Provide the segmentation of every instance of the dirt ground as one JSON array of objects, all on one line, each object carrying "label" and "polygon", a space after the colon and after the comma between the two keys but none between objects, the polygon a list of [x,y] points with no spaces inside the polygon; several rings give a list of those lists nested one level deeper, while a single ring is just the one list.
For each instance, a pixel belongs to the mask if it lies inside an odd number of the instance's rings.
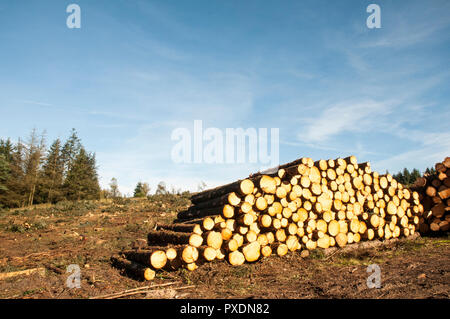
[{"label": "dirt ground", "polygon": [[[0,280],[0,298],[87,298],[160,283],[175,283],[152,292],[137,294],[125,298],[444,298],[448,299],[450,294],[450,239],[448,235],[434,238],[420,237],[413,241],[400,241],[393,246],[353,251],[345,254],[338,253],[327,256],[320,250],[316,250],[308,258],[302,259],[299,253],[291,253],[284,257],[272,256],[251,264],[234,267],[219,261],[203,265],[193,272],[183,270],[159,273],[153,282],[136,281],[122,274],[110,265],[110,257],[124,248],[130,248],[133,241],[145,237],[156,221],[169,222],[175,218],[176,212],[188,206],[190,201],[185,196],[162,195],[140,200],[129,199],[95,202],[66,202],[29,209],[20,209],[0,212],[0,273],[10,272],[39,267],[45,267],[45,273]],[[65,283],[70,274],[65,271],[70,264],[79,265],[82,277],[81,288],[68,288]],[[372,274],[367,272],[367,267],[372,264],[379,265],[381,272],[381,287],[369,289],[367,285],[367,278]]]}]

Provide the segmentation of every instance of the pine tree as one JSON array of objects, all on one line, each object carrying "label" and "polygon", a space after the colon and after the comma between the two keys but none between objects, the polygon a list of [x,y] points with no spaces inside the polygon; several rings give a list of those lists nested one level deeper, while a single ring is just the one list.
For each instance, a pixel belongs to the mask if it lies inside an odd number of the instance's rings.
[{"label": "pine tree", "polygon": [[149,187],[148,183],[146,183],[138,182],[134,191],[134,197],[146,197],[150,191],[150,187]]},{"label": "pine tree", "polygon": [[3,192],[8,190],[6,183],[9,178],[10,172],[9,164],[5,158],[6,157],[2,154],[0,154],[0,192]]},{"label": "pine tree", "polygon": [[61,143],[60,139],[56,139],[52,144],[49,150],[44,163],[41,174],[41,182],[39,185],[39,189],[38,194],[40,202],[47,202],[54,203],[58,201],[63,199],[62,187],[63,183],[64,168],[64,164],[61,152]]},{"label": "pine tree", "polygon": [[142,183],[140,182],[138,182],[134,190],[134,195],[132,196],[137,197],[142,197]]},{"label": "pine tree", "polygon": [[7,162],[11,162],[12,160],[12,154],[14,150],[14,146],[9,138],[6,141],[2,139],[0,139],[0,154],[4,156],[4,158]]},{"label": "pine tree", "polygon": [[73,164],[75,160],[75,159],[80,152],[82,147],[81,141],[77,134],[76,130],[73,128],[70,136],[65,143],[62,149],[61,154],[62,160],[64,164],[64,176],[68,176],[67,175]]},{"label": "pine tree", "polygon": [[[8,190],[7,185],[6,185],[10,177],[10,162],[12,158],[13,145],[12,144],[8,138],[7,142],[2,139],[0,139],[0,192],[3,192],[3,193]],[[1,193],[0,194],[0,207],[1,205],[1,198],[3,194]]]},{"label": "pine tree", "polygon": [[0,197],[0,204],[6,207],[23,207],[26,203],[26,195],[27,191],[25,182],[24,177],[24,170],[23,166],[24,160],[24,146],[22,142],[19,137],[18,142],[10,148],[9,146],[1,148],[4,153],[6,148],[10,154],[4,154],[5,158],[8,159],[9,165],[9,177],[6,181],[5,185],[7,190],[3,192]]},{"label": "pine tree", "polygon": [[98,181],[97,169],[95,161],[95,155],[88,154],[82,146],[80,151],[71,165],[64,183],[64,188],[67,199],[71,200],[90,199],[98,199],[100,195],[100,187]]},{"label": "pine tree", "polygon": [[406,168],[404,168],[403,172],[402,176],[403,174],[403,184],[404,184],[408,185],[410,183],[411,175],[408,169]]}]

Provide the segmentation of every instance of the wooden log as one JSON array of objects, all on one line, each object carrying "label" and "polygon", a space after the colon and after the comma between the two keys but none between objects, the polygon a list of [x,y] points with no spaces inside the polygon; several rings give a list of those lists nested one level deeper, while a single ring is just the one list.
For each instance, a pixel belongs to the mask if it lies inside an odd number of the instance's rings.
[{"label": "wooden log", "polygon": [[195,228],[198,231],[199,224],[169,224],[157,223],[155,227],[155,230],[168,230],[176,232],[194,232]]},{"label": "wooden log", "polygon": [[263,175],[258,178],[258,180],[259,188],[264,192],[268,194],[275,194],[277,189],[277,185],[276,180],[272,177],[268,175]]},{"label": "wooden log", "polygon": [[248,262],[253,262],[259,259],[260,255],[260,251],[261,247],[258,241],[255,241],[251,243],[246,245],[242,248],[242,252],[244,255],[245,260]]},{"label": "wooden log", "polygon": [[418,177],[414,183],[412,188],[418,188],[425,187],[427,183],[427,179],[424,177]]},{"label": "wooden log", "polygon": [[136,277],[142,280],[151,280],[155,278],[156,272],[150,268],[144,266],[138,263],[131,261],[125,259],[117,256],[112,256],[111,259],[112,265],[117,268],[125,270],[128,274]]},{"label": "wooden log", "polygon": [[450,157],[446,157],[442,163],[447,169],[450,168]]},{"label": "wooden log", "polygon": [[343,247],[347,245],[348,239],[346,234],[342,232],[335,236],[336,243],[337,243],[339,247]]},{"label": "wooden log", "polygon": [[244,254],[238,250],[237,250],[228,254],[228,260],[230,264],[234,266],[238,266],[244,264],[246,259],[245,258]]},{"label": "wooden log", "polygon": [[272,253],[272,248],[269,246],[263,246],[261,249],[261,255],[264,257],[269,257]]},{"label": "wooden log", "polygon": [[241,201],[241,197],[234,192],[229,193],[216,198],[211,199],[207,201],[201,202],[194,205],[192,209],[199,210],[212,207],[220,207],[227,204],[235,207],[239,205]]},{"label": "wooden log", "polygon": [[429,186],[427,187],[425,192],[427,196],[433,197],[436,196],[436,188],[432,186]]},{"label": "wooden log", "polygon": [[276,248],[276,251],[278,256],[283,256],[287,254],[289,250],[288,249],[287,245],[283,243],[278,243],[274,245],[274,248]]},{"label": "wooden log", "polygon": [[161,230],[162,231],[150,231],[147,236],[148,242],[150,246],[155,244],[164,246],[165,245],[172,244],[176,245],[183,244],[190,244],[195,247],[201,246],[202,242],[202,236],[194,233],[182,233],[178,232]]},{"label": "wooden log", "polygon": [[435,205],[432,209],[432,215],[438,218],[442,217],[444,215],[445,211],[445,205],[442,203]]},{"label": "wooden log", "polygon": [[138,251],[124,251],[120,253],[125,256],[129,260],[134,261],[141,264],[146,266],[150,266],[154,269],[162,269],[166,265],[167,261],[167,256],[165,250],[157,249],[152,250]]},{"label": "wooden log", "polygon": [[440,191],[438,194],[441,199],[444,200],[450,197],[450,188],[447,188],[447,189]]},{"label": "wooden log", "polygon": [[301,246],[298,240],[297,236],[293,235],[290,235],[286,240],[286,245],[288,248],[288,250],[292,252],[297,250],[301,248]]},{"label": "wooden log", "polygon": [[205,217],[202,223],[202,229],[205,231],[209,231],[215,228],[216,224],[214,220],[215,219],[213,219],[209,217]]},{"label": "wooden log", "polygon": [[195,263],[189,263],[185,265],[186,267],[186,269],[190,270],[188,271],[193,271],[197,269],[198,269],[198,265],[194,262]]},{"label": "wooden log", "polygon": [[211,189],[198,193],[194,194],[191,198],[191,203],[195,204],[213,199],[214,198],[220,197],[226,194],[234,192],[240,195],[244,195],[251,194],[254,189],[254,184],[252,180],[248,179],[241,180]]},{"label": "wooden log", "polygon": [[223,239],[221,233],[214,231],[209,231],[203,235],[203,237],[206,241],[206,244],[211,247],[215,249],[217,249],[221,248],[223,241]]},{"label": "wooden log", "polygon": [[220,233],[221,233],[222,238],[224,241],[228,240],[232,238],[233,234],[232,230],[231,230],[228,228],[223,228]]},{"label": "wooden log", "polygon": [[204,261],[208,261],[208,262],[212,261],[216,258],[218,254],[218,250],[208,246],[202,246],[198,248],[200,262]]},{"label": "wooden log", "polygon": [[258,237],[258,235],[255,231],[251,230],[250,230],[245,234],[245,238],[246,242],[250,243],[256,241]]},{"label": "wooden log", "polygon": [[199,255],[198,249],[195,247],[188,245],[184,247],[181,254],[182,260],[187,264],[195,263],[198,259]]},{"label": "wooden log", "polygon": [[220,215],[226,205],[222,206],[212,207],[209,207],[201,209],[196,209],[195,206],[192,206],[187,210],[182,211],[177,214],[177,218],[180,220],[197,219],[203,217],[216,215]]},{"label": "wooden log", "polygon": [[441,172],[445,172],[447,168],[444,164],[445,163],[436,163],[435,165],[435,169],[438,173]]},{"label": "wooden log", "polygon": [[[199,218],[195,217],[190,217],[186,219],[182,219],[178,218],[173,221],[173,224],[196,224],[200,225],[202,224],[204,219],[203,217]],[[211,215],[211,217],[214,217],[214,215]],[[216,216],[218,216],[217,214]]]}]

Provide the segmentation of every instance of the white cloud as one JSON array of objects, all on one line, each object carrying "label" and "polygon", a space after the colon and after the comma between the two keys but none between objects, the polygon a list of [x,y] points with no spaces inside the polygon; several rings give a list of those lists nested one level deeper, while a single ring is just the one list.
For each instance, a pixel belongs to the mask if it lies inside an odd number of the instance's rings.
[{"label": "white cloud", "polygon": [[26,104],[31,104],[41,106],[51,107],[54,106],[53,104],[42,102],[30,100],[22,100],[18,101]]},{"label": "white cloud", "polygon": [[420,145],[419,148],[404,152],[382,160],[372,162],[372,168],[377,171],[382,172],[388,170],[391,172],[396,172],[401,170],[406,167],[410,169],[417,168],[422,172],[427,167],[433,167],[436,162],[442,161],[445,157],[450,155],[450,147],[446,147],[426,146]]},{"label": "white cloud", "polygon": [[310,118],[306,120],[306,127],[298,136],[298,140],[309,142],[319,142],[324,141],[331,137],[344,132],[370,131],[379,125],[381,118],[392,112],[393,102],[378,102],[371,100],[364,100],[362,101],[355,101],[341,102],[333,105],[324,110],[318,118]]}]

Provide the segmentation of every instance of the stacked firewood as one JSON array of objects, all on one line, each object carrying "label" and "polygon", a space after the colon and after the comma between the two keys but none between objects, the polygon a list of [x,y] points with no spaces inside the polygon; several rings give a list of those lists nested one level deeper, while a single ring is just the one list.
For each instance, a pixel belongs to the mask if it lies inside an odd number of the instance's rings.
[{"label": "stacked firewood", "polygon": [[145,265],[154,270],[161,269],[169,270],[184,267],[193,271],[203,262],[226,259],[231,265],[239,265],[275,254],[281,256],[290,252],[299,251],[306,256],[310,250],[318,248],[340,247],[363,240],[386,239],[412,235],[416,231],[423,208],[419,201],[419,194],[404,187],[389,174],[382,175],[372,171],[369,162],[358,164],[354,156],[343,158],[315,161],[310,158],[302,158],[266,172],[254,174],[245,179],[195,194],[191,198],[192,206],[178,214],[178,218],[174,224],[157,225],[148,235],[148,247],[122,252],[122,256],[116,258],[115,262],[123,266],[128,262],[128,267],[143,276],[144,267],[136,271],[135,263]]},{"label": "stacked firewood", "polygon": [[421,214],[419,222],[419,229],[421,233],[430,233],[447,232],[450,228],[450,157],[446,157],[444,161],[435,164],[435,168],[436,172],[432,174],[427,174],[422,177],[418,178],[411,188],[419,193],[420,201],[424,208],[423,214]]}]

